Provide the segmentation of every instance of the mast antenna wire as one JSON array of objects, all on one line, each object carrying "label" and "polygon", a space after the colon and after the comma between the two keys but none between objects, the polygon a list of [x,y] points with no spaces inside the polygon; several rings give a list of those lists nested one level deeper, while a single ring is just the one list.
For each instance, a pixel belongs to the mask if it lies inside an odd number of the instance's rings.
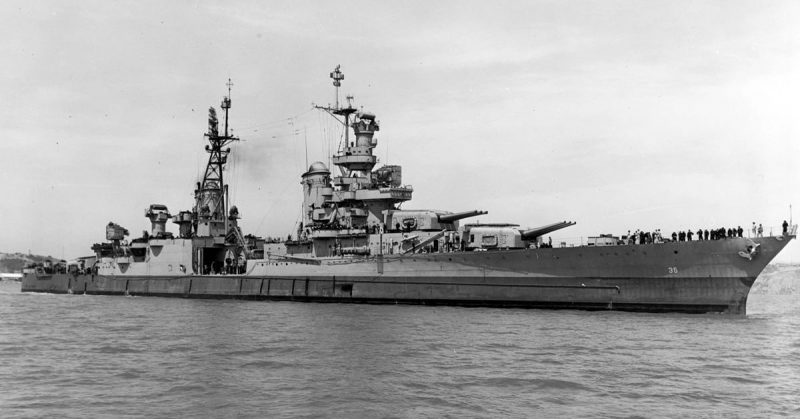
[{"label": "mast antenna wire", "polygon": [[308,158],[308,152],[307,133],[307,128],[304,124],[304,135],[305,155],[305,167],[307,168],[309,167]]},{"label": "mast antenna wire", "polygon": [[[300,210],[297,218],[295,223],[293,225],[292,229],[294,233],[298,233],[299,230],[302,225],[303,211],[304,207],[302,203],[300,205]],[[299,233],[296,239],[299,240],[300,238]],[[293,234],[290,230],[289,235]]]},{"label": "mast antenna wire", "polygon": [[244,130],[248,130],[256,128],[272,128],[285,126],[287,120],[292,119],[297,120],[315,110],[316,108],[312,107],[306,110],[295,114],[291,116],[262,123],[240,127],[239,128],[240,131]]}]

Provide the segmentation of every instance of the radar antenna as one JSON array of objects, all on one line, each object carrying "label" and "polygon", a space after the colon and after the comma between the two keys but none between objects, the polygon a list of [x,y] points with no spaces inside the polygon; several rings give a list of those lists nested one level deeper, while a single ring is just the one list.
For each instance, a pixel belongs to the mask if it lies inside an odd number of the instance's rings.
[{"label": "radar antenna", "polygon": [[228,130],[228,111],[231,106],[231,88],[233,84],[230,78],[226,84],[228,88],[228,95],[224,97],[220,107],[225,110],[225,119],[224,134],[226,137],[229,135]]},{"label": "radar antenna", "polygon": [[333,84],[336,88],[335,107],[338,108],[339,106],[339,89],[341,85],[341,80],[345,79],[344,78],[344,74],[340,71],[340,65],[337,65],[334,71],[330,73],[330,77],[333,79]]},{"label": "radar antenna", "polygon": [[[339,100],[339,89],[341,86],[341,81],[344,80],[344,75],[340,70],[340,65],[337,65],[334,71],[330,73],[330,78],[333,79],[333,84],[336,89],[336,103],[334,107],[327,106],[319,106],[315,105],[314,107],[325,111],[332,115],[338,121],[344,125],[345,141],[346,145],[349,141],[349,137],[350,115],[356,113],[357,109],[353,108],[352,104],[353,96],[349,95],[347,97],[347,105],[343,107],[340,107]],[[344,121],[342,121],[335,117],[338,115],[344,117]]]}]

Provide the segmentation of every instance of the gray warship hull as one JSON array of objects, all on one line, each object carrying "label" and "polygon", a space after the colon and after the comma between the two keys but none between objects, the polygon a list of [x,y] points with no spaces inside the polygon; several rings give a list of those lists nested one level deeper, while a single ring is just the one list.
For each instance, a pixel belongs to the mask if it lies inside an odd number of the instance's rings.
[{"label": "gray warship hull", "polygon": [[[629,311],[745,314],[749,290],[762,270],[794,236],[752,238],[732,238],[721,240],[609,246],[596,246],[377,256],[310,260],[288,256],[271,257],[249,264],[247,272],[241,275],[141,275],[51,274],[31,273],[23,276],[22,292],[35,292],[200,298],[326,302],[484,306]],[[755,243],[758,251],[751,254],[744,251]]]},{"label": "gray warship hull", "polygon": [[[459,221],[488,213],[479,209],[457,212],[428,209],[403,209],[400,205],[412,199],[413,186],[403,183],[401,165],[385,165],[376,169],[379,122],[376,115],[353,105],[351,96],[339,103],[339,88],[344,77],[338,65],[330,75],[337,92],[336,106],[315,106],[343,126],[339,149],[330,159],[336,170],[317,160],[300,176],[303,202],[296,233],[284,240],[245,235],[239,225],[242,213],[228,202],[228,186],[223,178],[231,144],[240,140],[229,131],[230,86],[220,105],[225,117],[222,126],[213,107],[209,108],[207,139],[208,162],[202,180],[196,183],[194,207],[172,215],[164,204],[154,203],[144,210],[152,229],[128,241],[129,230],[111,221],[105,226],[106,242],[93,244],[94,256],[67,263],[27,267],[21,291],[191,298],[217,298],[398,304],[429,304],[607,310],[746,313],[747,293],[763,269],[795,235],[797,226],[783,222],[783,235],[776,237],[742,238],[742,228],[704,231],[706,240],[692,241],[692,232],[673,234],[671,241],[662,237],[659,230],[620,237],[606,234],[589,238],[586,246],[552,248],[545,235],[577,224],[566,220],[527,229],[512,223],[473,223],[461,225]],[[166,224],[169,219],[179,227],[176,233],[167,231]]]}]

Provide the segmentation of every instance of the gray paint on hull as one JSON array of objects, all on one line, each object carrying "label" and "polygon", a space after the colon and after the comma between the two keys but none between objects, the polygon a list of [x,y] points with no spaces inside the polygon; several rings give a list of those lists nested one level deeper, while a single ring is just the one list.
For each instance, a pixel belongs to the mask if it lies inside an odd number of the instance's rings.
[{"label": "gray paint on hull", "polygon": [[[21,289],[26,292],[77,293],[116,295],[333,302],[553,308],[662,312],[673,311],[694,313],[711,312],[745,314],[749,289],[766,264],[789,242],[788,238],[759,238],[760,251],[751,261],[738,255],[747,243],[746,239],[642,245],[431,254],[383,257],[383,273],[379,272],[374,259],[340,260],[334,264],[274,263],[268,275],[216,276],[106,276],[58,274],[41,276],[25,275]],[[669,267],[677,268],[670,274]]]},{"label": "gray paint on hull", "polygon": [[643,311],[718,312],[744,314],[749,287],[739,278],[680,278],[656,279],[617,278],[613,279],[583,278],[538,278],[528,283],[520,283],[517,278],[493,278],[489,281],[483,278],[445,278],[439,277],[378,279],[363,277],[339,278],[309,277],[278,277],[198,276],[174,278],[117,278],[60,274],[44,278],[25,278],[22,289],[26,292],[79,293],[104,295],[157,296],[161,297],[334,302],[516,307]]}]

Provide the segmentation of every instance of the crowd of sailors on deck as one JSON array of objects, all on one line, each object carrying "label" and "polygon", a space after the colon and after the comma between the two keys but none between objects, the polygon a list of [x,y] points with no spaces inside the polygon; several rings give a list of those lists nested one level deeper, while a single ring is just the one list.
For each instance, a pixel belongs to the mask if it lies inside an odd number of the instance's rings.
[{"label": "crowd of sailors on deck", "polygon": [[718,240],[739,237],[743,237],[744,230],[739,226],[734,228],[700,229],[694,231],[691,229],[684,231],[672,232],[670,236],[664,237],[659,229],[652,232],[648,232],[637,230],[633,233],[629,232],[627,236],[623,236],[623,244],[643,244],[673,242]]},{"label": "crowd of sailors on deck", "polygon": [[[700,229],[695,231],[691,229],[684,231],[672,232],[670,236],[664,237],[659,228],[652,232],[647,232],[639,230],[634,231],[633,233],[629,230],[627,235],[622,236],[619,244],[642,244],[672,242],[695,241],[722,240],[730,238],[744,237],[745,230],[740,226],[732,228]],[[764,229],[762,224],[757,225],[753,221],[751,229],[752,237],[763,237]],[[784,220],[782,226],[784,236],[788,231],[788,223]]]}]

